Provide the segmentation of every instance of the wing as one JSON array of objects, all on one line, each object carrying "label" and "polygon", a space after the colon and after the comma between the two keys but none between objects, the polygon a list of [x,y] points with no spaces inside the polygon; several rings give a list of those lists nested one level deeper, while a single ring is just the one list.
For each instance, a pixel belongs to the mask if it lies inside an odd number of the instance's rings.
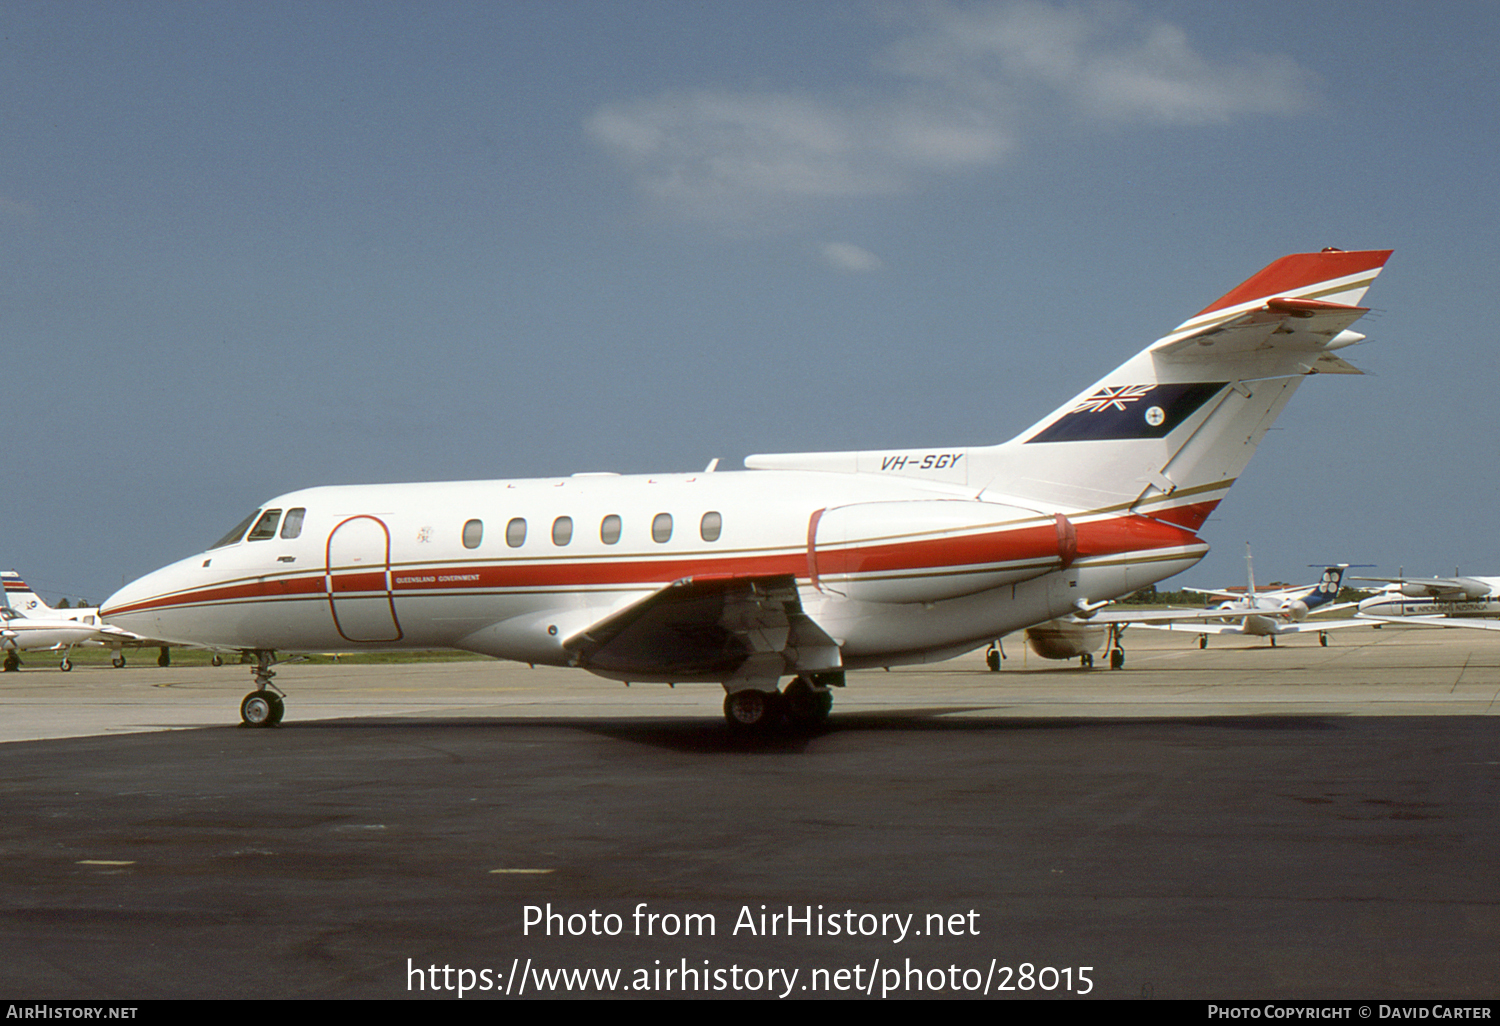
[{"label": "wing", "polygon": [[1245,614],[1227,613],[1213,609],[1201,608],[1194,609],[1174,607],[1160,610],[1113,610],[1094,612],[1087,615],[1076,615],[1066,618],[1067,622],[1079,625],[1145,625],[1184,621],[1199,621],[1211,618],[1221,619],[1227,616],[1241,616]]},{"label": "wing", "polygon": [[1243,590],[1238,591],[1203,589],[1184,587],[1181,591],[1206,595],[1222,600],[1242,602],[1246,600],[1248,594]]},{"label": "wing", "polygon": [[666,586],[566,639],[563,646],[575,654],[577,665],[603,676],[640,681],[773,681],[787,674],[839,669],[841,661],[837,643],[803,612],[794,577],[782,575],[765,577],[718,577],[685,579]]},{"label": "wing", "polygon": [[[1267,636],[1272,634],[1279,636],[1288,634],[1317,633],[1354,627],[1373,627],[1373,618],[1358,619],[1324,620],[1309,620],[1297,622],[1275,622],[1275,629],[1264,632]],[[1139,625],[1151,629],[1197,634],[1211,634],[1240,635],[1249,633],[1242,622],[1244,618],[1240,617],[1241,622],[1227,623],[1223,622],[1215,623],[1209,622],[1143,623]]]},{"label": "wing", "polygon": [[1278,627],[1277,634],[1298,633],[1318,633],[1355,627],[1370,627],[1368,620],[1354,619],[1327,619],[1325,620],[1307,620],[1285,624]]},{"label": "wing", "polygon": [[1375,624],[1390,624],[1400,626],[1425,626],[1490,630],[1500,630],[1500,620],[1473,618],[1475,617],[1418,616],[1400,617],[1364,616],[1365,621],[1371,621]]}]

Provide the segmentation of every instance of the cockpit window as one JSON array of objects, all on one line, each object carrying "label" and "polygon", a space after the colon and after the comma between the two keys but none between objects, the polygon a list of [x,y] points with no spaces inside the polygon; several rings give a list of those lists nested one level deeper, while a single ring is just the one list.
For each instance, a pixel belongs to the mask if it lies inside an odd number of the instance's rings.
[{"label": "cockpit window", "polygon": [[277,527],[282,513],[281,509],[268,509],[262,515],[248,534],[246,540],[251,541],[263,540],[275,537]]},{"label": "cockpit window", "polygon": [[301,507],[288,509],[282,525],[280,536],[283,540],[296,539],[300,534],[306,510]]},{"label": "cockpit window", "polygon": [[239,541],[244,535],[246,531],[259,515],[261,511],[258,509],[248,516],[227,534],[208,548],[215,549],[231,545]]}]

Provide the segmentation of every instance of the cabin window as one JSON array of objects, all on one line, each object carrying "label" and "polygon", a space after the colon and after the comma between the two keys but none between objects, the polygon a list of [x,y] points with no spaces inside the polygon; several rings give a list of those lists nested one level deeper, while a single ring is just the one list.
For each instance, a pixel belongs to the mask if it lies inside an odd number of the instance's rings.
[{"label": "cabin window", "polygon": [[302,526],[306,510],[300,507],[288,510],[282,524],[280,536],[283,540],[295,539],[300,536]]},{"label": "cabin window", "polygon": [[519,548],[525,543],[527,531],[526,519],[517,517],[510,520],[506,528],[506,540],[508,547]]},{"label": "cabin window", "polygon": [[700,534],[705,542],[714,542],[718,540],[721,534],[722,526],[722,518],[720,512],[710,511],[703,515],[700,525]]},{"label": "cabin window", "polygon": [[600,536],[602,543],[609,545],[617,544],[620,540],[622,527],[621,517],[615,514],[605,515],[601,523]]},{"label": "cabin window", "polygon": [[261,511],[257,509],[242,521],[226,535],[209,548],[214,549],[234,544],[242,538],[247,530],[259,515]]},{"label": "cabin window", "polygon": [[658,543],[665,543],[669,541],[672,535],[673,523],[671,513],[659,513],[654,518],[652,524],[652,539]]},{"label": "cabin window", "polygon": [[247,536],[247,541],[265,540],[275,537],[282,512],[280,509],[268,509],[261,516]]},{"label": "cabin window", "polygon": [[462,535],[462,541],[465,548],[475,549],[480,546],[483,536],[483,522],[478,519],[470,519],[463,524]]},{"label": "cabin window", "polygon": [[555,519],[552,528],[552,540],[555,546],[565,546],[570,543],[573,531],[573,523],[571,517],[562,516]]}]

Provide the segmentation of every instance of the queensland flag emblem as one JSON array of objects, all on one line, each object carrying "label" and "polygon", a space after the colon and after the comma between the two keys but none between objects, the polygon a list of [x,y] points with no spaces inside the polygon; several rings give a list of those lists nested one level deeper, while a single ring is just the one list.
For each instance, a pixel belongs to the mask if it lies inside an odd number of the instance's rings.
[{"label": "queensland flag emblem", "polygon": [[1223,382],[1107,386],[1100,388],[1029,439],[1026,443],[1090,440],[1145,439],[1163,437],[1195,412],[1227,384]]}]

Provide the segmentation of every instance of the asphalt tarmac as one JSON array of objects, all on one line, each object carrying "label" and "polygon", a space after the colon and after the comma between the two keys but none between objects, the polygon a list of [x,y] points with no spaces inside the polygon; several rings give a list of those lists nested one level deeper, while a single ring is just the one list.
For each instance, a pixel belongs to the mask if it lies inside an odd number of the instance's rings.
[{"label": "asphalt tarmac", "polygon": [[1126,669],[1086,671],[1024,655],[1012,644],[1002,672],[988,673],[979,652],[935,666],[851,674],[825,730],[752,742],[727,731],[717,686],[622,686],[581,673],[484,662],[383,666],[282,666],[287,721],[270,731],[236,726],[250,671],[244,666],[57,670],[41,656],[0,679],[0,853],[0,997],[26,1000],[295,997],[407,998],[443,1001],[582,995],[728,997],[1493,998],[1500,994],[1500,639],[1485,632],[1381,629],[1270,646],[1131,631]]}]

